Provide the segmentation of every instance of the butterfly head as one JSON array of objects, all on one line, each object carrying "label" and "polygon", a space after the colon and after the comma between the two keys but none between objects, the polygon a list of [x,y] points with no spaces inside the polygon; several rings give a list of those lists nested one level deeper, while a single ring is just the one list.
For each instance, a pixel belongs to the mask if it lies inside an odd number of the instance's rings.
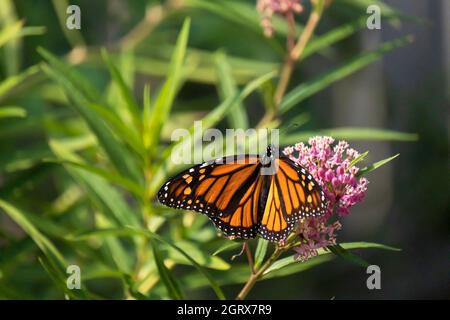
[{"label": "butterfly head", "polygon": [[274,146],[270,144],[269,144],[266,149],[266,150],[265,154],[261,157],[261,163],[262,163],[264,167],[268,167],[272,165],[274,162],[275,158],[278,158],[278,149]]},{"label": "butterfly head", "polygon": [[272,155],[273,146],[270,144],[269,144],[266,149],[266,153],[267,157],[271,157]]}]

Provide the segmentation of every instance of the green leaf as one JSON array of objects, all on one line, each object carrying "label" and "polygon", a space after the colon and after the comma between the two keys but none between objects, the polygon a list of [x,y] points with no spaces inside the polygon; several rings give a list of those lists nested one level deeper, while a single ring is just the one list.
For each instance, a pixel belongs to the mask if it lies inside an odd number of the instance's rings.
[{"label": "green leaf", "polygon": [[62,255],[48,238],[43,235],[29,220],[24,212],[21,211],[9,203],[5,201],[0,199],[0,206],[9,217],[14,221],[29,235],[44,254],[50,259],[56,262],[60,267],[64,267],[66,264],[64,259]]},{"label": "green leaf", "polygon": [[355,249],[368,248],[381,249],[391,251],[401,251],[401,249],[394,247],[382,244],[370,242],[352,242],[350,243],[341,243],[340,246],[348,250]]},{"label": "green leaf", "polygon": [[[87,123],[92,131],[97,137],[101,145],[109,157],[111,161],[122,175],[131,177],[136,181],[140,182],[143,180],[134,158],[121,142],[116,138],[100,116],[88,106],[90,105],[88,97],[78,90],[76,85],[70,78],[66,76],[63,69],[58,69],[58,63],[53,63],[53,69],[43,64],[42,68],[52,79],[60,84],[64,88],[67,95],[73,103],[71,104],[79,113]],[[47,57],[49,53],[42,54]],[[51,59],[56,59],[52,57]]]},{"label": "green leaf", "polygon": [[0,30],[0,47],[1,47],[6,43],[11,40],[19,36],[21,30],[23,26],[23,21],[16,21],[16,22],[5,26],[5,27]]},{"label": "green leaf", "polygon": [[235,249],[241,247],[242,245],[241,243],[232,241],[227,241],[221,245],[216,249],[212,255],[213,256],[215,256],[223,252]]},{"label": "green leaf", "polygon": [[168,117],[179,86],[180,79],[182,75],[182,66],[184,61],[188,39],[190,24],[190,19],[186,19],[184,23],[181,31],[178,37],[176,46],[170,64],[171,67],[167,76],[167,78],[152,108],[149,122],[149,126],[152,130],[148,140],[147,150],[152,150],[153,156],[157,151],[157,145],[159,142],[162,128]]},{"label": "green leaf", "polygon": [[81,75],[72,67],[67,63],[61,60],[57,57],[45,49],[40,46],[37,50],[40,55],[53,67],[54,71],[58,73],[61,77],[65,78],[71,85],[71,86],[76,88],[78,92],[92,103],[98,103],[102,102],[102,97],[99,91],[86,79]]},{"label": "green leaf", "polygon": [[123,123],[121,119],[113,112],[109,109],[101,105],[94,103],[90,103],[90,108],[97,112],[122,139],[141,157],[145,157],[145,153],[144,146],[137,133],[136,130],[130,129],[130,127]]},{"label": "green leaf", "polygon": [[261,237],[258,241],[257,247],[255,253],[255,263],[254,267],[257,271],[262,264],[266,255],[267,250],[269,242],[266,240],[262,238]]},{"label": "green leaf", "polygon": [[158,248],[152,240],[150,242],[152,248],[153,254],[155,261],[161,280],[164,284],[170,297],[173,299],[178,300],[185,299],[184,293],[181,290],[179,285],[169,269],[164,265],[164,261]]},{"label": "green leaf", "polygon": [[131,192],[140,199],[144,199],[144,191],[142,187],[131,180],[127,178],[110,171],[97,167],[91,165],[73,161],[63,160],[53,160],[49,159],[44,161],[48,162],[57,163],[65,165],[76,168],[79,168],[103,178],[108,181],[118,185]]},{"label": "green leaf", "polygon": [[367,151],[361,154],[357,157],[351,161],[348,167],[350,168],[352,167],[361,161],[368,155],[369,151]]},{"label": "green leaf", "polygon": [[333,246],[329,246],[328,249],[334,254],[356,265],[366,268],[371,264],[365,260],[357,255],[354,254],[348,251],[338,244]]},{"label": "green leaf", "polygon": [[397,154],[393,156],[377,162],[372,164],[372,165],[365,167],[359,170],[359,171],[357,174],[358,177],[366,174],[380,167],[394,159],[396,158],[401,154]]},{"label": "green leaf", "polygon": [[151,117],[151,104],[150,87],[149,83],[144,86],[143,95],[143,112],[142,119],[143,123],[142,124],[143,132],[142,134],[143,138],[142,138],[144,146],[147,150],[149,147],[151,142],[152,128],[150,127]]},{"label": "green leaf", "polygon": [[170,247],[178,252],[183,256],[207,279],[208,283],[214,291],[219,299],[223,300],[225,299],[225,295],[217,284],[213,277],[198,263],[187,253],[181,248],[174,244],[170,241],[166,240],[155,233],[145,229],[128,227],[126,228],[110,228],[102,230],[97,230],[83,233],[79,235],[67,237],[68,240],[79,241],[97,237],[113,236],[122,236],[131,237],[136,235],[140,235],[150,239],[154,239]]},{"label": "green leaf", "polygon": [[26,36],[41,35],[46,31],[46,27],[36,27],[38,26],[30,27],[23,27],[24,22],[21,20],[5,26],[4,28],[0,30],[0,48],[8,42],[17,38]]},{"label": "green leaf", "polygon": [[[86,168],[80,168],[71,164],[78,163],[84,164],[82,158],[68,150],[65,146],[55,140],[50,140],[49,145],[54,153],[63,163],[71,176],[88,190],[87,194],[106,216],[117,225],[139,225],[137,215],[134,211],[123,199],[116,189],[112,188],[104,177],[98,174],[98,172],[94,173],[90,172],[95,170],[86,170]],[[71,165],[65,165],[66,161]]]},{"label": "green leaf", "polygon": [[28,68],[20,73],[16,75],[10,76],[5,79],[1,82],[0,83],[0,101],[4,100],[4,99],[12,90],[13,89],[18,86],[26,80],[30,78],[36,74],[39,70],[39,67],[35,65]]},{"label": "green leaf", "polygon": [[331,136],[336,139],[342,139],[354,141],[361,140],[367,141],[371,140],[392,141],[413,141],[417,140],[418,135],[410,133],[405,133],[386,129],[368,128],[345,127],[326,129],[312,131],[304,131],[287,135],[283,135],[279,138],[284,145],[294,144],[303,141],[308,141],[309,138],[315,136]]},{"label": "green leaf", "polygon": [[20,107],[12,106],[3,106],[5,107],[0,107],[0,118],[6,118],[17,117],[22,118],[26,117],[27,113],[26,110]]},{"label": "green leaf", "polygon": [[268,279],[278,277],[287,276],[293,274],[299,273],[310,269],[314,267],[323,263],[331,261],[334,257],[328,254],[326,255],[320,255],[312,258],[304,262],[300,262],[294,259],[294,255],[281,259],[272,264],[263,274],[263,279]]},{"label": "green leaf", "polygon": [[[189,69],[190,72],[183,71],[183,75],[188,81],[210,84],[217,84],[215,53],[207,51],[189,48],[187,49],[186,60],[196,62],[184,67],[184,69]],[[268,72],[278,70],[280,64],[272,62],[268,62],[228,55],[227,59],[230,65],[233,78],[235,79],[236,83],[244,85],[255,78],[260,76]],[[147,55],[143,56],[135,56],[135,64],[140,73],[152,76],[163,76],[167,75],[170,65],[166,60],[162,60],[160,56],[153,58]],[[157,55],[158,49],[163,50],[162,55],[165,56],[165,51],[173,52],[174,46],[162,45],[159,48],[149,47],[149,53]],[[91,61],[96,62],[95,53],[92,53]]]},{"label": "green leaf", "polygon": [[[274,277],[275,276],[283,276],[303,271],[312,267],[318,264],[329,261],[333,259],[333,254],[332,256],[330,251],[323,248],[318,250],[318,255],[305,262],[301,262],[295,259],[295,255],[280,259],[275,262],[264,272],[264,276]],[[399,249],[381,244],[376,243],[364,242],[353,242],[351,243],[341,243],[340,245],[343,249],[347,250],[365,248],[374,248],[393,251],[399,251]],[[274,271],[276,275],[271,275]]]},{"label": "green leaf", "polygon": [[37,229],[35,225],[31,221],[28,216],[28,214],[20,210],[11,204],[5,201],[0,199],[0,208],[14,221],[22,228],[35,243],[43,253],[45,257],[41,257],[40,260],[44,268],[57,285],[60,288],[71,297],[80,299],[86,297],[83,292],[78,292],[67,289],[65,270],[68,265],[63,256],[51,241]]},{"label": "green leaf", "polygon": [[329,86],[335,82],[353,73],[374,62],[388,52],[412,42],[413,38],[412,36],[407,36],[384,43],[380,48],[373,51],[357,55],[357,56],[326,72],[311,80],[296,87],[286,94],[280,105],[280,112],[286,112],[296,105],[306,99]]},{"label": "green leaf", "polygon": [[[226,97],[233,96],[237,93],[237,89],[235,81],[233,78],[230,66],[228,62],[225,54],[220,50],[216,55],[217,76],[218,80],[218,84],[219,96],[221,97],[222,101],[226,99]],[[231,106],[228,116],[231,126],[236,129],[240,128],[243,129],[248,129],[248,118],[246,113],[244,107],[240,101]]]},{"label": "green leaf", "polygon": [[[20,38],[13,38],[6,43],[2,49],[2,56],[4,59],[4,70],[6,75],[9,76],[15,75],[19,72],[21,63],[22,53],[21,49],[22,47],[22,43]],[[10,0],[2,0],[0,3],[0,25],[4,26],[8,26],[16,24],[18,20],[17,14],[16,13],[14,1]]]},{"label": "green leaf", "polygon": [[[219,257],[210,255],[210,254],[204,252],[199,248],[191,242],[183,241],[175,241],[174,244],[180,248],[185,252],[189,252],[189,255],[200,265],[211,269],[220,270],[226,270],[230,269],[230,265]],[[168,247],[169,253],[169,258],[176,262],[178,264],[186,264],[191,265],[190,261],[188,260],[182,255],[177,251],[170,247]]]},{"label": "green leaf", "polygon": [[81,300],[90,299],[90,300],[95,299],[99,299],[99,297],[86,290],[86,288],[82,287],[82,290],[71,290],[67,287],[66,278],[67,280],[67,275],[59,269],[55,267],[54,263],[51,262],[48,258],[44,257],[39,257],[38,259],[41,265],[52,280],[55,284],[61,291],[65,293],[65,298],[68,298]]},{"label": "green leaf", "polygon": [[141,129],[141,123],[139,115],[139,108],[133,96],[131,89],[128,87],[119,71],[115,66],[106,49],[102,48],[101,54],[108,67],[112,78],[114,82],[119,89],[122,98],[125,102],[130,119],[131,118],[134,125],[139,133]]},{"label": "green leaf", "polygon": [[310,41],[306,47],[302,55],[302,61],[307,57],[319,51],[330,48],[330,46],[354,34],[361,29],[366,28],[367,17],[365,16],[352,22],[341,25],[319,36],[317,36]]}]

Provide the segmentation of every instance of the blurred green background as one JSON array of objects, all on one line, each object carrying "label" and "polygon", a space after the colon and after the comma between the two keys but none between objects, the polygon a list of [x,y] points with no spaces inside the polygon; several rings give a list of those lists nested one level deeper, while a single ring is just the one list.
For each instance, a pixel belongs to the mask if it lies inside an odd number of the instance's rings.
[{"label": "blurred green background", "polygon": [[[154,228],[164,224],[160,233],[183,244],[186,252],[213,252],[219,243],[212,226],[200,215],[166,212],[158,206],[143,202],[115,187],[111,202],[95,196],[77,167],[53,161],[69,150],[108,172],[115,171],[83,119],[70,105],[74,103],[63,84],[50,76],[41,66],[46,63],[55,68],[48,56],[37,51],[39,46],[73,66],[88,82],[86,92],[95,89],[122,119],[128,118],[120,91],[113,83],[100,49],[104,48],[134,94],[138,105],[145,105],[144,88],[149,84],[151,101],[154,105],[165,77],[172,72],[170,60],[185,17],[191,18],[186,60],[172,108],[161,134],[161,141],[151,152],[153,157],[165,152],[172,129],[190,127],[234,92],[226,91],[220,79],[220,66],[227,66],[237,89],[278,68],[284,57],[285,35],[279,31],[273,39],[264,38],[254,0],[196,1],[71,1],[81,7],[81,31],[70,31],[65,28],[67,1],[17,1],[1,0],[0,5],[0,26],[2,30],[23,20],[22,30],[0,46],[0,198],[23,211],[31,225],[51,240],[69,262],[79,265],[91,278],[87,284],[94,297],[115,298],[139,297],[126,277],[116,272],[113,266],[133,269],[120,256],[114,255],[114,248],[141,261],[142,265],[136,272],[149,272],[151,260],[150,246],[135,239],[92,239],[88,242],[72,241],[64,237],[111,225],[107,218],[98,213],[125,205],[149,215]],[[368,176],[370,183],[366,200],[354,208],[350,216],[344,219],[338,241],[374,241],[402,248],[402,252],[364,251],[361,256],[382,269],[382,290],[367,290],[365,270],[338,259],[301,273],[260,282],[248,298],[299,299],[311,298],[328,299],[381,299],[448,298],[450,293],[449,117],[450,77],[450,1],[393,0],[389,1],[335,0],[326,11],[317,31],[318,35],[331,35],[315,43],[317,47],[296,69],[290,87],[310,82],[363,52],[368,52],[395,38],[412,34],[414,41],[388,53],[379,60],[336,81],[297,103],[280,117],[279,127],[285,127],[291,122],[301,122],[301,126],[290,130],[290,135],[282,138],[283,144],[294,144],[326,128],[376,128],[393,130],[417,135],[375,137],[374,133],[348,130],[327,131],[348,140],[356,150],[369,152],[370,163],[400,152],[400,157]],[[0,214],[0,298],[63,298],[62,292],[54,283],[38,260],[41,254],[37,246],[7,214]],[[228,282],[234,267],[245,268],[243,259],[231,263],[228,256],[211,260],[206,253],[205,263],[224,286],[227,296],[232,297],[241,285]],[[270,89],[257,89],[245,101],[249,127],[255,127],[266,111],[264,96]],[[195,282],[199,272],[163,247],[161,253],[179,264],[174,271],[185,276],[186,287]],[[382,5],[382,30],[369,30],[364,27],[367,6],[373,3]],[[165,297],[157,280],[144,276],[147,298]],[[191,285],[189,298],[215,298],[213,294],[202,285]],[[213,126],[223,129],[235,125],[237,120],[228,114]],[[307,19],[305,13],[297,19],[300,25]],[[106,192],[102,183],[96,186]]]}]

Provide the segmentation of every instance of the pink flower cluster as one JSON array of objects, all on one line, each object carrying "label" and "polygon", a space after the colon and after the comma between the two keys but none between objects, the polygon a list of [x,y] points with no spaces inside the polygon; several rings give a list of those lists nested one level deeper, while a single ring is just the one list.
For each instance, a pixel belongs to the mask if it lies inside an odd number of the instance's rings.
[{"label": "pink flower cluster", "polygon": [[338,217],[347,215],[351,207],[364,199],[365,192],[367,188],[368,180],[365,178],[358,178],[357,175],[359,168],[351,163],[360,155],[357,151],[349,147],[348,143],[344,141],[339,141],[336,145],[334,139],[330,137],[314,137],[309,139],[309,146],[302,143],[297,144],[293,147],[289,147],[285,148],[284,153],[292,160],[302,166],[311,173],[317,182],[321,185],[327,199],[328,203],[326,214],[322,217],[316,218],[309,218],[300,223],[297,232],[302,242],[296,249],[299,258],[303,261],[317,254],[317,249],[331,245],[335,243],[335,237],[334,232],[341,227],[339,223],[327,224],[335,212]]},{"label": "pink flower cluster", "polygon": [[280,14],[284,15],[293,14],[298,14],[302,12],[303,8],[299,0],[258,0],[257,5],[257,9],[262,16],[261,24],[267,37],[271,37],[273,35],[272,16],[275,14]]},{"label": "pink flower cluster", "polygon": [[336,239],[335,232],[341,229],[341,224],[337,221],[331,224],[327,225],[327,217],[320,217],[316,218],[309,218],[300,223],[296,231],[298,236],[301,241],[301,244],[293,248],[296,252],[296,258],[303,262],[318,254],[318,249],[336,244]]}]

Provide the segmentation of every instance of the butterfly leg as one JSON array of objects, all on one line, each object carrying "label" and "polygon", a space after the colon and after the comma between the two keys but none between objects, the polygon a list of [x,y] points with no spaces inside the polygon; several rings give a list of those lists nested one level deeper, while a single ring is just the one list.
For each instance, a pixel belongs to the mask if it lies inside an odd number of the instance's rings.
[{"label": "butterfly leg", "polygon": [[231,258],[231,260],[233,260],[237,257],[241,256],[244,252],[245,251],[252,274],[255,274],[256,272],[254,268],[254,262],[253,257],[248,241],[245,241],[243,244],[241,251],[237,254],[233,255]]}]

